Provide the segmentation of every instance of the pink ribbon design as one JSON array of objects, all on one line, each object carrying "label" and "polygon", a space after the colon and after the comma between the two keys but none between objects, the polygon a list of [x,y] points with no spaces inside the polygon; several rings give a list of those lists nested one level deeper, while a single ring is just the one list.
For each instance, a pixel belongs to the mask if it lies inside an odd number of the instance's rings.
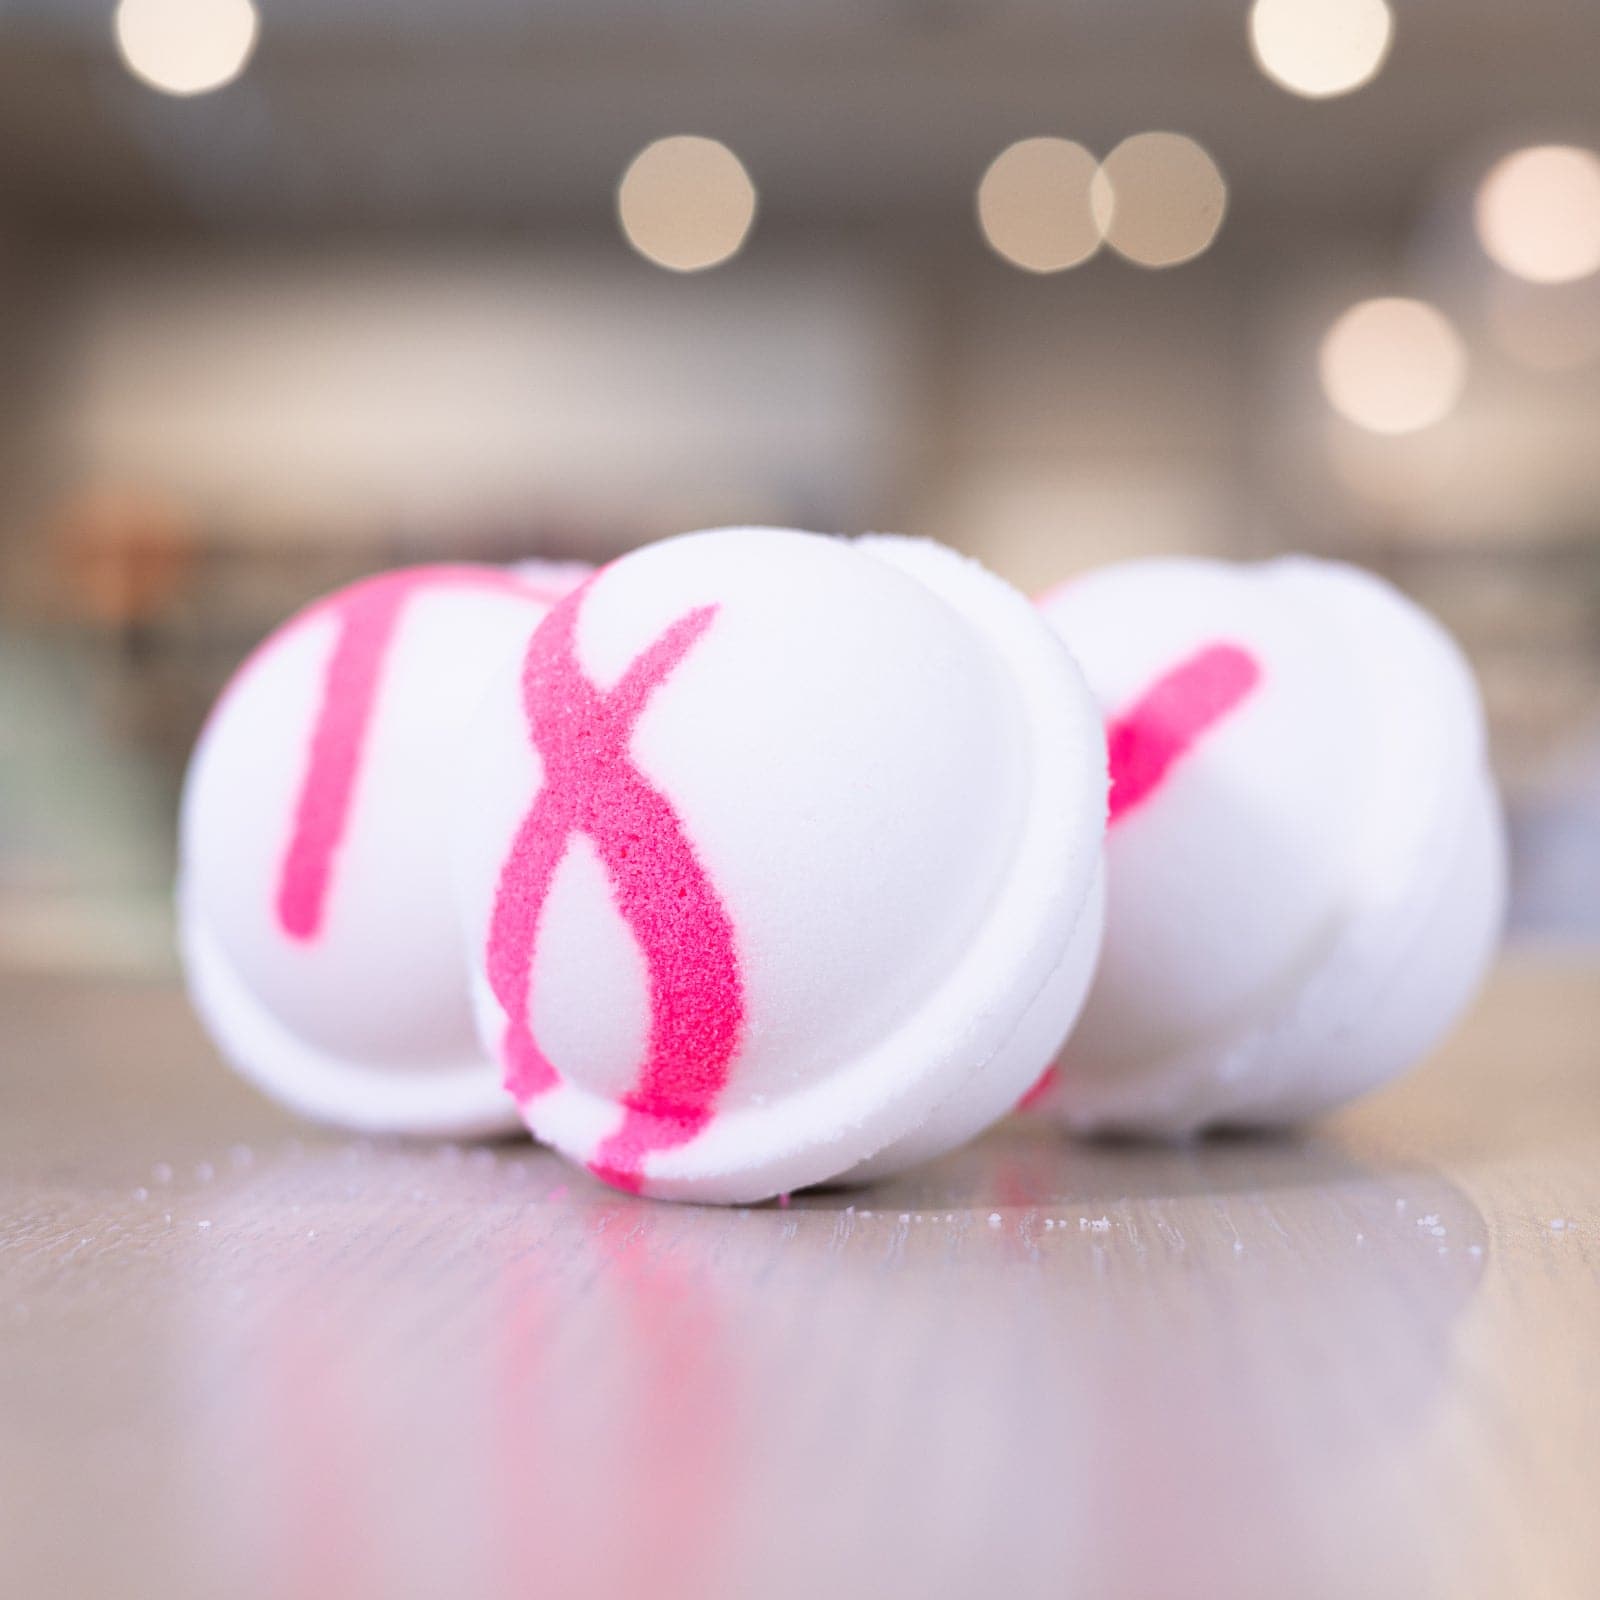
[{"label": "pink ribbon design", "polygon": [[[1110,783],[1107,827],[1109,831],[1150,798],[1179,763],[1207,732],[1239,706],[1259,684],[1263,673],[1256,659],[1236,643],[1222,642],[1208,644],[1161,675],[1129,708],[1113,717],[1106,726]],[[1056,1081],[1057,1069],[1052,1064],[1018,1103],[1018,1110],[1028,1110],[1045,1098]]]},{"label": "pink ribbon design", "polygon": [[575,629],[587,582],[554,608],[530,641],[523,672],[523,698],[531,736],[544,764],[543,784],[512,844],[496,889],[487,946],[488,981],[507,1019],[503,1045],[507,1087],[521,1103],[558,1085],[560,1076],[534,1040],[529,1014],[531,978],[542,910],[571,836],[581,832],[594,843],[609,879],[618,910],[638,943],[647,970],[650,1022],[646,1056],[636,1085],[623,1099],[623,1122],[598,1148],[590,1170],[618,1187],[637,1191],[645,1154],[684,1143],[708,1123],[744,1031],[744,996],[731,921],[671,805],[635,767],[628,752],[633,730],[649,700],[712,624],[718,607],[700,606],[679,618],[632,662],[614,688],[602,693],[585,677],[575,654]]},{"label": "pink ribbon design", "polygon": [[1236,644],[1224,642],[1207,645],[1160,676],[1128,709],[1112,719],[1106,729],[1110,775],[1108,828],[1145,802],[1161,786],[1176,763],[1189,753],[1201,737],[1236,708],[1260,682],[1261,670],[1255,658]]},{"label": "pink ribbon design", "polygon": [[276,908],[279,925],[289,937],[303,943],[315,940],[323,929],[336,859],[348,828],[356,786],[378,698],[384,664],[405,606],[416,593],[450,587],[482,589],[540,601],[551,597],[504,570],[462,564],[416,567],[383,574],[353,585],[312,606],[301,616],[302,623],[330,611],[338,618],[338,636],[325,673],[322,696],[311,737],[308,759],[278,880]]}]

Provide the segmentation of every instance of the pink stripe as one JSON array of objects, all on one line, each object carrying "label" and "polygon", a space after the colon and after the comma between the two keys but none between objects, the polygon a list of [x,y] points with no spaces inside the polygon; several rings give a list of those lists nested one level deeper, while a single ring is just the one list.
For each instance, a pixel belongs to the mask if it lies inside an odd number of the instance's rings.
[{"label": "pink stripe", "polygon": [[596,1151],[591,1170],[619,1187],[637,1191],[647,1153],[683,1143],[708,1123],[743,1033],[744,1001],[732,925],[670,803],[640,774],[627,753],[634,728],[648,701],[714,621],[716,606],[699,607],[677,620],[631,664],[616,687],[602,695],[583,674],[575,654],[575,622],[589,586],[587,582],[553,610],[531,640],[522,678],[530,733],[545,766],[541,789],[511,845],[497,888],[487,945],[488,980],[507,1018],[503,1047],[507,1087],[521,1103],[558,1085],[560,1076],[534,1040],[529,1011],[540,916],[572,834],[583,832],[595,843],[623,918],[638,942],[646,967],[651,1018],[647,1052],[637,1084],[623,1099],[623,1121]]},{"label": "pink stripe", "polygon": [[1047,1096],[1054,1086],[1058,1076],[1056,1067],[1052,1063],[1017,1104],[1017,1111],[1027,1111],[1032,1109]]},{"label": "pink stripe", "polygon": [[[1151,797],[1171,771],[1208,730],[1234,710],[1261,681],[1262,671],[1257,660],[1237,644],[1222,642],[1205,646],[1156,680],[1129,709],[1111,720],[1106,727],[1110,776],[1108,830]],[[1055,1083],[1057,1069],[1052,1064],[1019,1102],[1017,1110],[1028,1110],[1045,1098]]]},{"label": "pink stripe", "polygon": [[1172,769],[1210,728],[1236,708],[1260,682],[1261,670],[1254,657],[1233,643],[1212,643],[1162,675],[1127,711],[1115,717],[1106,728],[1111,781],[1108,824],[1113,826],[1152,795]]},{"label": "pink stripe", "polygon": [[279,924],[288,936],[304,943],[318,937],[324,924],[337,855],[345,837],[389,649],[406,603],[416,592],[455,587],[479,588],[536,600],[536,592],[506,570],[466,565],[436,565],[399,570],[359,582],[308,608],[299,621],[331,611],[337,619],[338,634],[327,668],[289,839],[280,870],[276,903]]}]

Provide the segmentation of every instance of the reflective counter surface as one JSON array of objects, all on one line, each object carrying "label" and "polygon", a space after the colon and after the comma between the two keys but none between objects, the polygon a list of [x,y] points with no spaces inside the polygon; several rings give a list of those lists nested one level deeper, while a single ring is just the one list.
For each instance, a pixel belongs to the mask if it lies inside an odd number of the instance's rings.
[{"label": "reflective counter surface", "polygon": [[293,1123],[222,1071],[172,986],[14,978],[0,981],[0,1593],[39,1600],[84,1596],[381,1597],[793,1596],[1418,1597],[1594,1596],[1600,1582],[1600,970],[1574,960],[1507,962],[1459,1036],[1414,1077],[1295,1139],[1216,1141],[1185,1149],[1073,1145],[1025,1119],[894,1185],[726,1212],[629,1200],[526,1144],[432,1147],[354,1141]]}]

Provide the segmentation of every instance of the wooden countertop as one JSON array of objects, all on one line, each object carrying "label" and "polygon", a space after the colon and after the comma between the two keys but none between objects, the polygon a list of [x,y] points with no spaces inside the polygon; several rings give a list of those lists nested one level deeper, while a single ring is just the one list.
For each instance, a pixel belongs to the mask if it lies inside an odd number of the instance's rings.
[{"label": "wooden countertop", "polygon": [[504,1597],[1127,1596],[1132,1600],[1595,1596],[1600,1577],[1600,968],[1527,959],[1504,965],[1465,1031],[1421,1073],[1296,1140],[1219,1142],[1185,1150],[1075,1146],[1021,1121],[894,1185],[727,1212],[620,1198],[527,1144],[469,1149],[356,1143],[291,1123],[220,1069],[172,987],[0,979],[0,1593],[37,1600],[71,1597]]}]

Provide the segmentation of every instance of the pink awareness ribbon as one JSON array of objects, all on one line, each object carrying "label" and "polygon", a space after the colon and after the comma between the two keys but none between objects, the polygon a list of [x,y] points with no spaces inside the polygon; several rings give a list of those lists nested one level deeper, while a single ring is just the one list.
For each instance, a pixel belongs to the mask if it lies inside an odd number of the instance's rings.
[{"label": "pink awareness ribbon", "polygon": [[342,590],[302,612],[301,623],[330,612],[338,619],[337,637],[324,676],[322,695],[311,735],[308,758],[278,879],[276,910],[281,930],[296,942],[312,942],[322,933],[338,853],[348,830],[354,798],[381,685],[385,662],[405,606],[416,593],[444,588],[484,589],[537,601],[551,597],[502,569],[462,564],[415,567],[382,574]]},{"label": "pink awareness ribbon", "polygon": [[[1127,708],[1108,721],[1106,728],[1110,782],[1107,826],[1109,831],[1152,797],[1173,770],[1207,732],[1239,706],[1259,684],[1263,673],[1255,657],[1231,641],[1205,645],[1164,673]],[[1055,1082],[1056,1068],[1052,1064],[1018,1103],[1018,1109],[1025,1111],[1043,1099]]]},{"label": "pink awareness ribbon", "polygon": [[637,1191],[646,1154],[686,1142],[709,1121],[744,1032],[744,994],[732,923],[672,806],[635,766],[628,750],[635,726],[650,699],[713,623],[718,607],[700,606],[680,617],[637,657],[610,691],[597,690],[577,663],[575,630],[588,582],[559,603],[532,636],[524,663],[523,699],[532,741],[543,762],[543,782],[504,862],[495,895],[487,944],[489,984],[507,1019],[502,1048],[508,1088],[520,1103],[557,1086],[561,1078],[534,1038],[528,1010],[540,917],[572,835],[583,833],[594,843],[610,882],[618,910],[638,943],[647,973],[650,1017],[646,1055],[635,1086],[623,1098],[623,1122],[597,1149],[590,1170],[618,1187]]},{"label": "pink awareness ribbon", "polygon": [[1237,644],[1221,642],[1206,645],[1159,677],[1129,708],[1108,721],[1106,732],[1110,775],[1108,828],[1115,825],[1152,796],[1178,762],[1191,751],[1201,737],[1239,706],[1261,680],[1261,670],[1255,658]]}]

